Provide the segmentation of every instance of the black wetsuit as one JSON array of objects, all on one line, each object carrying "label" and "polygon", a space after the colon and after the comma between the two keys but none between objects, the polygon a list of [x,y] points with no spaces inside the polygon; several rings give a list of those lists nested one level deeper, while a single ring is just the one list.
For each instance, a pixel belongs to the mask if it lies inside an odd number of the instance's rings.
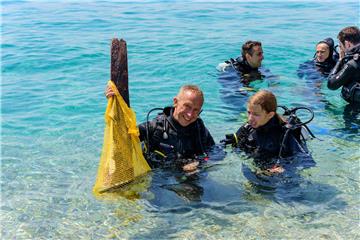
[{"label": "black wetsuit", "polygon": [[342,86],[341,94],[344,100],[357,107],[360,107],[360,44],[357,44],[346,52],[344,58],[336,64],[333,70],[330,74],[328,80],[328,88],[332,90],[336,90]]},{"label": "black wetsuit", "polygon": [[[185,159],[193,159],[201,155],[204,155],[215,143],[210,133],[205,126],[202,120],[199,117],[196,121],[185,127],[181,126],[173,117],[173,107],[166,107],[162,113],[161,113],[154,119],[148,123],[149,129],[148,134],[149,140],[148,144],[150,155],[144,154],[151,167],[166,167],[181,166],[186,164]],[[146,142],[147,140],[146,122],[139,125],[140,135],[140,140]]]},{"label": "black wetsuit", "polygon": [[236,133],[236,137],[234,146],[238,147],[254,157],[256,163],[262,168],[266,169],[272,167],[276,162],[281,152],[281,157],[288,157],[300,152],[307,152],[306,144],[300,140],[300,131],[289,131],[285,140],[283,148],[281,149],[281,145],[283,141],[287,128],[284,127],[285,123],[279,120],[279,117],[276,115],[264,125],[258,128],[254,129],[251,125],[247,123],[240,127]]},{"label": "black wetsuit", "polygon": [[256,80],[262,79],[264,77],[263,76],[259,70],[260,69],[251,67],[247,61],[241,57],[238,57],[236,60],[232,59],[225,61],[225,63],[230,64],[240,75],[241,73],[241,82],[242,82],[244,86],[249,86],[250,82]]},{"label": "black wetsuit", "polygon": [[329,50],[329,55],[327,59],[323,62],[318,62],[315,52],[313,59],[310,60],[300,65],[297,72],[298,76],[301,78],[305,77],[306,79],[311,81],[315,80],[319,80],[322,81],[315,84],[322,83],[323,77],[327,77],[336,64],[339,58],[339,55],[335,48],[333,39],[331,38],[327,38],[323,40],[322,40],[317,43],[317,45],[321,44],[325,44],[328,46]]},{"label": "black wetsuit", "polygon": [[314,62],[314,64],[317,70],[325,76],[328,76],[336,64],[338,59],[334,58],[331,56],[323,62],[320,62],[315,59],[313,60]]},{"label": "black wetsuit", "polygon": [[300,65],[297,71],[298,76],[301,78],[306,77],[306,79],[311,80],[318,79],[322,77],[327,77],[336,64],[336,60],[332,57],[330,57],[323,62],[320,62],[315,59],[317,58],[314,58],[301,64]]}]

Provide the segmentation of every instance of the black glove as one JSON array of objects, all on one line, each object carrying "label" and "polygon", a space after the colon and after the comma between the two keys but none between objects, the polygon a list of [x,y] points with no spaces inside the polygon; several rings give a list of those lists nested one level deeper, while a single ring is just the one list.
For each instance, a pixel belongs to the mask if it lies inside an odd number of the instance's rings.
[{"label": "black glove", "polygon": [[226,134],[225,137],[225,139],[221,140],[220,143],[224,143],[226,145],[230,144],[234,145],[236,142],[235,135],[233,134]]}]

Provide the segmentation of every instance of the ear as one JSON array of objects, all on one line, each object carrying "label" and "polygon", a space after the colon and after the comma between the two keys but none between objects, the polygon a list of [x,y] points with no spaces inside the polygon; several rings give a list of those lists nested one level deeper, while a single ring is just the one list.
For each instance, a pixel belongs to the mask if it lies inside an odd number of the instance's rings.
[{"label": "ear", "polygon": [[273,112],[269,112],[268,115],[269,119],[273,118],[275,116],[275,112],[271,111]]},{"label": "ear", "polygon": [[345,49],[348,49],[352,47],[354,45],[352,43],[346,40],[344,42]]},{"label": "ear", "polygon": [[176,107],[178,103],[178,101],[177,97],[174,97],[173,100],[173,107]]},{"label": "ear", "polygon": [[248,62],[249,60],[252,56],[248,53],[247,54],[246,52],[245,57]]}]

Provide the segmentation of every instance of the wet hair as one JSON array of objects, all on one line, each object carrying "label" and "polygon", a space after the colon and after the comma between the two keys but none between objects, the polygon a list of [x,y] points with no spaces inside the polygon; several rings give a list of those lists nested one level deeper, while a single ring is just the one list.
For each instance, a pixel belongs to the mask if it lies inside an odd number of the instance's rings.
[{"label": "wet hair", "polygon": [[248,105],[260,105],[262,109],[266,111],[267,113],[274,112],[276,113],[277,105],[277,101],[275,96],[272,92],[265,90],[260,90],[252,96],[250,98],[248,101]]},{"label": "wet hair", "polygon": [[346,40],[347,41],[351,42],[352,44],[356,44],[360,43],[360,31],[358,27],[356,26],[350,26],[344,28],[339,32],[337,37],[342,44],[344,44]]},{"label": "wet hair", "polygon": [[178,96],[182,93],[186,91],[191,91],[195,93],[199,96],[201,97],[203,103],[204,101],[204,95],[202,90],[196,85],[183,85],[180,89],[178,93]]},{"label": "wet hair", "polygon": [[261,42],[257,41],[254,41],[250,40],[246,42],[242,45],[242,57],[245,58],[246,54],[250,54],[252,56],[254,52],[254,51],[253,47],[256,46],[260,46],[260,47],[262,46]]}]

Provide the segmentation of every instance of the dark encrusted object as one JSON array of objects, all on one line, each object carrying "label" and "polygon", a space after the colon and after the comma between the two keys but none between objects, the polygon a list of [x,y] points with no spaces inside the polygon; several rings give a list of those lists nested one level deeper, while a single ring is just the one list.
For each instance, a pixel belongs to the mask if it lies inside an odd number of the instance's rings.
[{"label": "dark encrusted object", "polygon": [[111,79],[115,84],[120,93],[124,100],[130,108],[129,96],[128,83],[128,69],[127,52],[127,48],[126,41],[122,39],[118,40],[119,39],[115,38],[112,40],[111,53]]}]

